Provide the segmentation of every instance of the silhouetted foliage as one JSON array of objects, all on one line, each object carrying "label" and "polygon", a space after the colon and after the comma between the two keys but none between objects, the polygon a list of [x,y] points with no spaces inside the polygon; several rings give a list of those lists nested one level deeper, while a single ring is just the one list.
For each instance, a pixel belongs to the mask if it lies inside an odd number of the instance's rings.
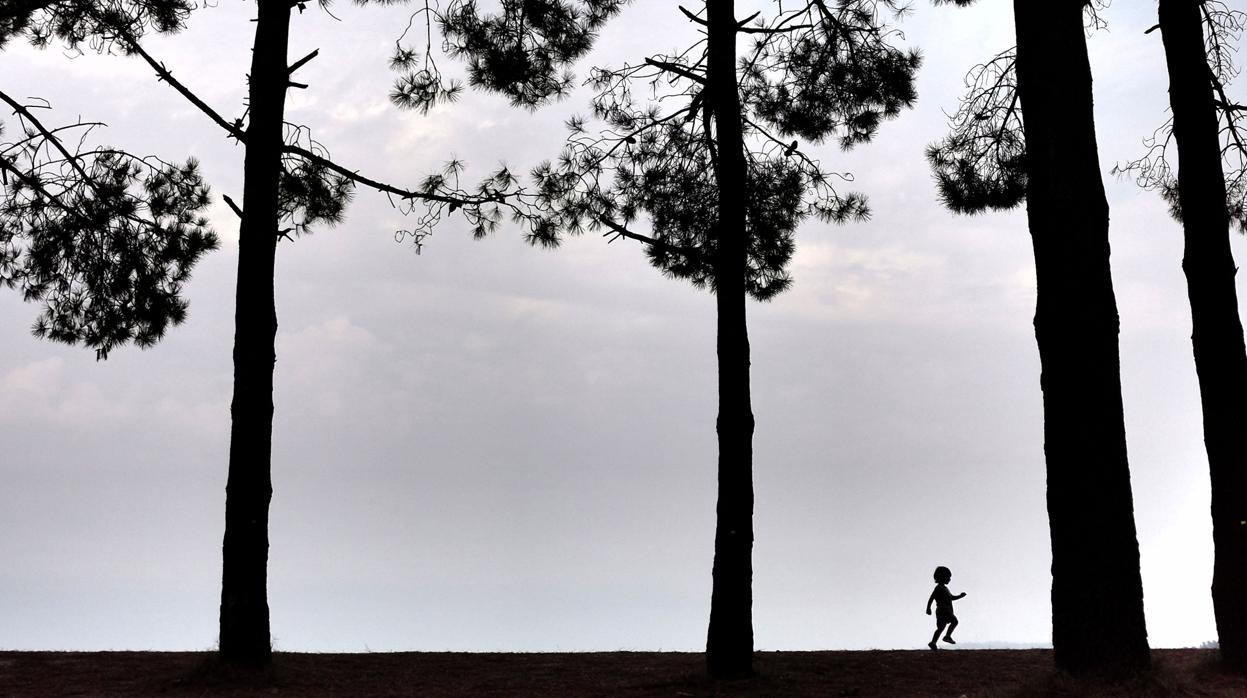
[{"label": "silhouetted foliage", "polygon": [[35,46],[43,48],[59,41],[74,51],[86,47],[96,50],[109,50],[114,44],[113,35],[118,26],[125,26],[132,35],[138,37],[150,29],[160,33],[172,33],[181,29],[189,15],[198,6],[188,0],[7,0],[0,8],[0,48],[14,38],[21,36]]},{"label": "silhouetted foliage", "polygon": [[[44,308],[32,330],[40,337],[91,347],[102,360],[114,348],[130,341],[146,348],[160,339],[168,327],[184,320],[187,306],[179,294],[201,254],[217,246],[217,239],[201,216],[208,203],[208,190],[193,159],[177,164],[103,145],[87,145],[92,132],[102,123],[80,123],[47,129],[30,110],[47,105],[24,105],[1,93],[21,132],[0,146],[0,170],[3,174],[4,197],[0,214],[0,284],[20,288],[27,301],[42,301]],[[58,40],[72,50],[110,50],[114,45],[104,28],[124,15],[133,33],[176,31],[193,6],[182,0],[11,0],[0,7],[0,48],[18,37],[40,48]]]},{"label": "silhouetted foliage", "polygon": [[[949,136],[927,148],[926,156],[935,176],[941,202],[954,213],[973,215],[989,210],[1010,210],[1024,202],[1027,183],[1025,162],[1026,152],[1023,116],[1017,94],[1016,47],[1011,47],[971,69],[965,78],[966,93],[950,120]],[[1107,4],[1100,0],[1086,0],[1085,15],[1088,28],[1104,28],[1106,24],[1099,13]],[[932,0],[935,5],[970,6],[978,0]]]},{"label": "silhouetted foliage", "polygon": [[[815,2],[739,29],[755,38],[737,72],[747,153],[747,291],[756,299],[767,300],[791,286],[786,266],[795,250],[793,235],[798,224],[809,216],[835,223],[867,219],[870,211],[862,194],[838,191],[836,181],[852,181],[851,175],[829,171],[803,150],[793,136],[817,143],[834,138],[846,149],[872,138],[882,120],[894,117],[916,100],[912,77],[921,60],[916,53],[898,50],[886,43],[898,33],[882,24],[877,8],[890,3],[842,2],[831,8]],[[704,48],[699,45],[677,55],[660,54],[621,68],[594,68],[588,83],[595,91],[593,115],[605,128],[592,133],[582,117],[569,120],[570,142],[557,161],[540,165],[533,173],[548,204],[559,213],[551,232],[569,233],[629,226],[642,215],[648,216],[651,236],[643,236],[651,262],[669,276],[688,279],[698,287],[714,288],[712,263],[718,215],[714,169],[715,137],[706,89]]]},{"label": "silhouetted foliage", "polygon": [[196,262],[219,243],[202,214],[209,202],[208,189],[193,158],[177,165],[152,156],[139,157],[106,145],[88,146],[93,131],[102,124],[81,122],[48,128],[30,110],[44,105],[23,105],[1,91],[0,98],[16,115],[14,138],[5,142],[3,124],[0,129],[0,285],[20,289],[25,300],[41,302],[44,307],[32,329],[37,336],[94,349],[98,358],[106,358],[111,350],[129,341],[146,348],[161,339],[169,325],[183,322],[188,304],[179,295]]},{"label": "silhouetted foliage", "polygon": [[[402,73],[390,97],[396,105],[426,113],[433,105],[454,100],[464,89],[458,81],[444,79],[433,54],[432,25],[438,25],[442,38],[441,51],[467,62],[470,85],[506,95],[515,106],[534,108],[554,98],[565,97],[575,81],[569,65],[590,49],[598,31],[628,0],[578,0],[574,3],[557,0],[502,0],[496,14],[482,14],[475,0],[451,0],[444,8],[427,4],[413,14],[405,32],[399,37],[390,67]],[[424,46],[403,43],[414,26],[422,23],[425,31]]]},{"label": "silhouetted foliage", "polygon": [[928,147],[926,154],[934,172],[940,197],[944,205],[955,213],[973,214],[989,210],[1006,210],[1018,206],[1025,199],[1026,183],[1024,126],[1016,86],[1016,50],[1012,48],[971,69],[965,80],[967,94],[950,120],[950,134],[941,141]]},{"label": "silhouetted foliage", "polygon": [[[1247,107],[1233,101],[1226,92],[1241,70],[1234,60],[1237,45],[1247,24],[1247,13],[1230,9],[1220,0],[1206,0],[1198,4],[1203,21],[1208,76],[1213,88],[1221,147],[1222,167],[1226,188],[1226,207],[1230,220],[1247,234],[1247,115]],[[1173,120],[1171,116],[1145,143],[1146,153],[1138,159],[1115,166],[1114,173],[1132,175],[1139,186],[1161,194],[1175,219],[1182,220],[1177,170],[1173,165]]]},{"label": "silhouetted foliage", "polygon": [[[846,149],[871,140],[882,123],[916,101],[913,78],[920,56],[891,46],[900,34],[885,23],[905,9],[893,0],[844,0],[775,5],[769,17],[756,13],[742,22],[733,17],[732,3],[715,0],[696,13],[679,8],[707,37],[678,53],[657,55],[616,68],[594,67],[587,83],[595,92],[591,108],[597,127],[580,117],[569,119],[569,142],[557,160],[539,165],[532,173],[547,222],[533,230],[531,242],[555,246],[562,236],[594,231],[645,242],[650,261],[664,273],[715,291],[718,323],[719,408],[719,485],[707,668],[715,676],[747,675],[752,669],[752,437],[754,425],[749,393],[749,343],[744,310],[747,295],[766,301],[792,284],[786,268],[795,248],[794,231],[810,215],[831,223],[866,219],[869,211],[861,194],[840,192],[835,185],[852,177],[826,170],[801,147],[801,139],[816,143],[835,138]],[[508,95],[515,104],[531,105],[530,95],[561,95],[571,82],[564,69],[574,52],[535,53],[536,60],[510,62],[525,47],[546,47],[568,35],[576,52],[585,48],[576,32],[543,29],[576,25],[591,31],[616,10],[619,3],[541,4],[540,30],[522,20],[525,3],[505,3],[502,13],[484,16],[469,2],[443,27],[457,54],[467,58],[474,81]],[[743,56],[736,54],[740,34],[753,38]],[[416,99],[404,106],[427,108],[428,100]],[[634,228],[648,218],[648,235]],[[486,42],[483,46],[463,38],[470,34]]]}]

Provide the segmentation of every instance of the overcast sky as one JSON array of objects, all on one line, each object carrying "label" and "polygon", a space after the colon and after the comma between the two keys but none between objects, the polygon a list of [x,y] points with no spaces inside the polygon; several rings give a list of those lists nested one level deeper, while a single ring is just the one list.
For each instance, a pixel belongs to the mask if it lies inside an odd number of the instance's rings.
[{"label": "overcast sky", "polygon": [[[440,227],[419,255],[392,235],[409,224],[381,196],[360,190],[343,224],[279,246],[276,278],[278,318],[269,598],[278,650],[700,650],[709,608],[716,459],[714,298],[650,269],[639,246],[588,235],[552,252],[526,248],[513,228],[475,243],[459,219]],[[929,641],[931,619],[922,613],[935,565],[951,566],[962,642],[1050,640],[1049,560],[1038,358],[1033,336],[1034,272],[1024,212],[956,218],[939,207],[922,147],[942,136],[968,67],[1013,44],[1009,2],[959,10],[919,4],[902,28],[925,55],[917,108],[883,127],[876,142],[846,155],[829,146],[816,151],[832,169],[852,172],[875,212],[870,222],[836,227],[812,221],[800,231],[792,291],[750,309],[756,437],[755,637],[759,649],[917,648]],[[215,646],[228,445],[237,223],[218,195],[241,199],[242,151],[135,58],[38,52],[16,42],[0,55],[0,90],[50,99],[58,122],[81,117],[108,122],[107,142],[173,159],[198,156],[216,194],[211,218],[224,244],[200,264],[188,286],[190,317],[153,350],[122,349],[98,363],[90,351],[35,340],[28,331],[38,309],[7,291],[0,298],[0,649],[207,649]],[[1101,156],[1112,212],[1113,274],[1121,316],[1122,380],[1149,633],[1153,647],[1188,646],[1216,638],[1209,594],[1212,558],[1209,493],[1181,258],[1181,232],[1157,197],[1107,173],[1114,164],[1140,155],[1142,139],[1165,119],[1167,80],[1151,3],[1119,3],[1104,15],[1112,26],[1091,38]],[[588,111],[584,93],[532,113],[511,109],[501,97],[472,93],[423,117],[391,107],[386,60],[408,11],[335,4],[332,18],[314,7],[293,19],[291,60],[319,47],[289,99],[288,120],[308,125],[340,163],[406,185],[456,155],[478,174],[502,160],[523,171],[560,150],[567,116]],[[227,117],[242,114],[254,3],[222,0],[193,15],[187,33],[148,42],[149,50]],[[678,47],[691,30],[671,2],[636,0],[607,30],[580,71]]]}]

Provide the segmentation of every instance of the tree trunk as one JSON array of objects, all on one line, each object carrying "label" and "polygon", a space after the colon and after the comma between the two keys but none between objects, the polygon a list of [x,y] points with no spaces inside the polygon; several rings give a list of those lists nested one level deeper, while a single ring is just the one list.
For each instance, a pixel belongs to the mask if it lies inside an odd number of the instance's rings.
[{"label": "tree trunk", "polygon": [[1084,35],[1083,0],[1015,0],[1018,84],[1027,146],[1027,210],[1035,257],[1038,294],[1035,328],[1042,368],[1048,508],[1052,546],[1053,645],[1057,667],[1077,675],[1129,672],[1150,665],[1125,437],[1118,346],[1119,322],[1109,267],[1108,208],[1100,173],[1094,126],[1091,74]]},{"label": "tree trunk", "polygon": [[234,387],[226,505],[220,626],[220,656],[228,662],[244,664],[267,664],[271,654],[267,591],[268,513],[272,493],[271,470],[272,401],[276,322],[274,291],[274,266],[278,229],[278,195],[284,107],[288,79],[286,58],[291,5],[285,0],[259,0],[249,88],[249,123],[246,134],[243,210],[240,233],[234,357]]},{"label": "tree trunk", "polygon": [[1184,267],[1192,311],[1194,357],[1199,380],[1212,493],[1212,515],[1215,552],[1212,594],[1222,662],[1232,669],[1247,673],[1247,355],[1237,303],[1235,283],[1236,270],[1229,242],[1229,218],[1226,207],[1226,188],[1222,166],[1217,110],[1205,49],[1200,6],[1195,0],[1159,0],[1159,18],[1168,66],[1174,137],[1178,148],[1180,201],[1185,239]]},{"label": "tree trunk", "polygon": [[719,381],[718,448],[718,494],[712,595],[706,657],[708,673],[718,678],[752,674],[752,564],[753,525],[752,438],[754,427],[749,384],[750,361],[746,314],[745,268],[746,258],[746,168],[736,74],[736,27],[732,1],[714,0],[707,2],[707,91],[714,118],[717,156],[714,163],[719,199],[719,221],[716,257],[713,262],[716,287],[718,373]]}]

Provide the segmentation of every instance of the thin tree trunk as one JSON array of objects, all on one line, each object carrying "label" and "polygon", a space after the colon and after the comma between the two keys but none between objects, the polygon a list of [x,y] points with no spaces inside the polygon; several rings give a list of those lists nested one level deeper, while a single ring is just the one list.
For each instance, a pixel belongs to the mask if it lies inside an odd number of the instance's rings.
[{"label": "thin tree trunk", "polygon": [[274,293],[274,266],[278,227],[278,195],[284,107],[288,79],[286,58],[291,5],[285,0],[259,0],[249,90],[249,124],[246,137],[244,196],[239,248],[231,438],[227,487],[220,622],[220,655],[228,662],[247,664],[266,664],[271,654],[267,588],[268,518],[271,495],[271,448],[276,321]]},{"label": "thin tree trunk", "polygon": [[1027,210],[1035,257],[1038,292],[1035,328],[1042,368],[1048,508],[1052,548],[1053,645],[1057,667],[1075,674],[1117,673],[1149,665],[1138,551],[1125,438],[1118,347],[1119,321],[1109,267],[1108,208],[1099,168],[1092,102],[1092,81],[1085,40],[1082,0],[1016,0],[1018,90],[1025,117],[1028,180]]},{"label": "thin tree trunk", "polygon": [[736,76],[736,27],[732,1],[712,0],[706,3],[708,27],[707,90],[713,110],[717,155],[714,165],[719,194],[719,224],[716,256],[713,263],[716,288],[719,409],[717,424],[719,454],[718,469],[718,494],[712,598],[707,643],[707,670],[717,678],[752,674],[752,563],[753,525],[752,440],[754,421],[751,409],[749,381],[750,368],[744,279],[746,258],[745,198],[746,176],[740,105]]},{"label": "thin tree trunk", "polygon": [[1173,130],[1178,149],[1180,201],[1185,238],[1184,268],[1192,311],[1192,339],[1204,419],[1204,432],[1212,489],[1212,515],[1215,552],[1212,592],[1222,663],[1235,670],[1247,672],[1247,358],[1235,287],[1236,269],[1230,248],[1226,190],[1220,151],[1219,127],[1210,70],[1206,57],[1200,5],[1194,0],[1159,0],[1159,18],[1169,72]]}]

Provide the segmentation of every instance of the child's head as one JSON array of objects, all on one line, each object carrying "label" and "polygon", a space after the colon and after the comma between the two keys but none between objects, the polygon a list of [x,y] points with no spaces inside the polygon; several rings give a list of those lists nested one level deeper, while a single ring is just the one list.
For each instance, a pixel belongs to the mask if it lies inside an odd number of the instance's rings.
[{"label": "child's head", "polygon": [[941,584],[947,584],[951,579],[951,572],[948,567],[938,566],[934,572],[934,581]]}]

